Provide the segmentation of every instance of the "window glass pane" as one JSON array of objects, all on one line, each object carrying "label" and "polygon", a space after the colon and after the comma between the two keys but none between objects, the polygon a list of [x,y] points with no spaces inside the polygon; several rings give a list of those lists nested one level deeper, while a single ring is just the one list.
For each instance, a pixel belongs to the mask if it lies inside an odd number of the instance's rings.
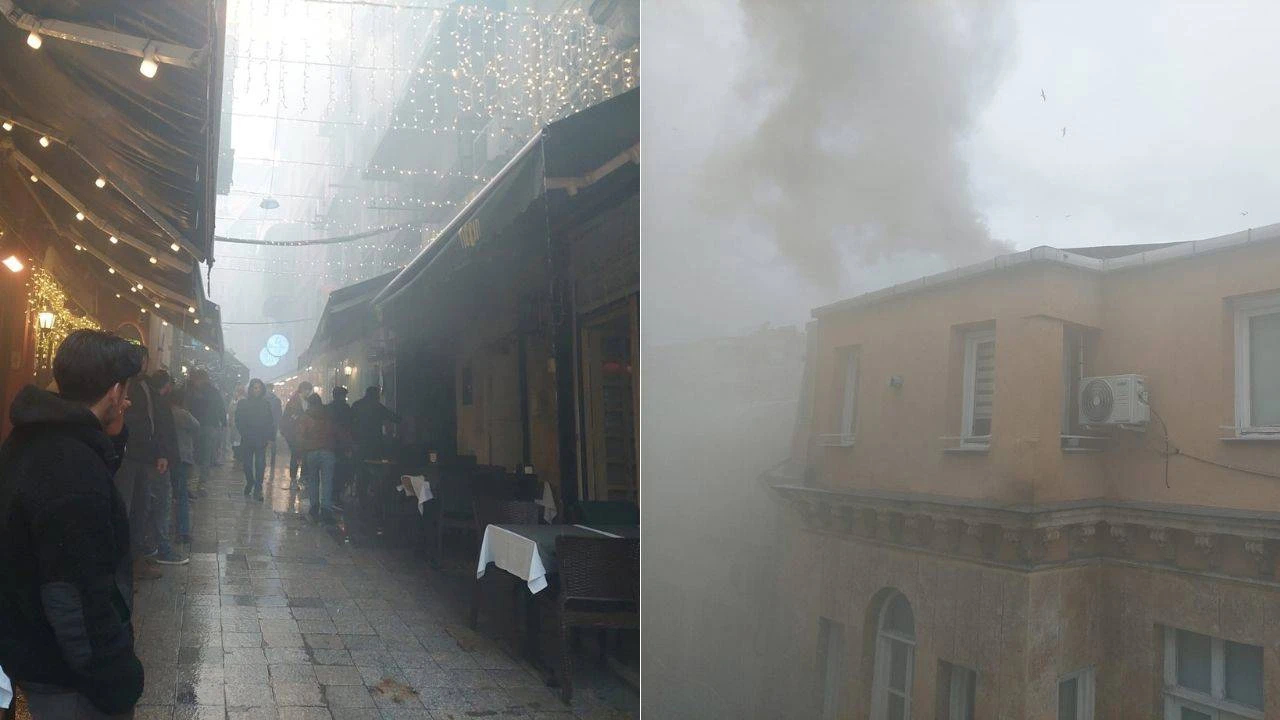
[{"label": "window glass pane", "polygon": [[1181,708],[1180,720],[1214,720],[1209,714],[1192,709],[1185,706]]},{"label": "window glass pane", "polygon": [[1249,357],[1250,367],[1249,381],[1251,424],[1256,427],[1280,427],[1280,313],[1250,317]]},{"label": "window glass pane", "polygon": [[1236,643],[1228,641],[1225,644],[1225,653],[1226,697],[1235,702],[1262,709],[1263,705],[1262,675],[1263,655],[1261,647]]},{"label": "window glass pane", "polygon": [[889,687],[896,690],[905,691],[909,653],[908,647],[904,644],[897,641],[890,641],[891,654],[890,659],[890,670]]},{"label": "window glass pane", "polygon": [[994,393],[995,371],[995,340],[977,343],[975,347],[974,363],[972,423],[971,434],[975,436],[989,435],[991,431],[991,423]]},{"label": "window glass pane", "polygon": [[1078,694],[1079,680],[1073,677],[1061,681],[1059,685],[1058,708],[1058,720],[1078,720]]},{"label": "window glass pane", "polygon": [[855,423],[858,357],[853,349],[848,348],[846,358],[842,418],[840,432],[846,434],[852,434]]},{"label": "window glass pane", "polygon": [[891,600],[884,619],[884,629],[890,630],[907,637],[914,638],[914,620],[911,608],[905,597],[896,593]]},{"label": "window glass pane", "polygon": [[976,673],[969,669],[957,666],[951,666],[948,720],[973,720],[974,714],[974,699],[976,688]]},{"label": "window glass pane", "polygon": [[1177,652],[1177,681],[1178,685],[1207,693],[1211,693],[1211,639],[1207,636],[1178,629],[1176,638]]},{"label": "window glass pane", "polygon": [[888,718],[891,720],[907,720],[905,700],[901,697],[896,695],[890,694],[888,698]]}]

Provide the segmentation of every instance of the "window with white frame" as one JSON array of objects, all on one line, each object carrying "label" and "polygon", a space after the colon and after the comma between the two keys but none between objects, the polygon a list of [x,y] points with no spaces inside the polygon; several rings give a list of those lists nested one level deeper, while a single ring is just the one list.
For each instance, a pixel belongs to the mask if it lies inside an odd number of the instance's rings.
[{"label": "window with white frame", "polygon": [[840,404],[835,410],[835,427],[832,432],[821,436],[820,441],[825,445],[849,447],[853,445],[856,423],[859,355],[856,347],[842,347],[836,351],[836,369],[839,391],[835,396]]},{"label": "window with white frame", "polygon": [[962,444],[982,446],[988,444],[991,436],[993,404],[995,384],[995,331],[969,331],[965,336],[964,399],[962,434]]},{"label": "window with white frame", "polygon": [[939,661],[939,672],[937,686],[937,717],[941,720],[975,720],[975,701],[977,678],[977,671],[944,661]]},{"label": "window with white frame", "polygon": [[1263,680],[1263,649],[1258,646],[1230,641],[1181,629],[1165,628],[1164,689],[1165,720],[1260,720],[1264,719]]},{"label": "window with white frame", "polygon": [[911,716],[911,689],[913,682],[915,641],[913,612],[905,596],[895,590],[884,602],[879,612],[875,650],[872,705],[872,720],[909,720]]},{"label": "window with white frame", "polygon": [[1280,434],[1280,294],[1268,297],[1237,302],[1235,310],[1236,427],[1241,434]]},{"label": "window with white frame", "polygon": [[843,674],[845,645],[843,624],[825,618],[819,618],[819,669],[822,680],[822,705],[821,716],[822,720],[834,720],[839,715],[840,687]]},{"label": "window with white frame", "polygon": [[1094,712],[1095,675],[1093,667],[1078,670],[1060,678],[1058,688],[1058,720],[1093,720]]},{"label": "window with white frame", "polygon": [[1077,436],[1078,402],[1078,395],[1080,388],[1080,380],[1086,376],[1085,361],[1086,335],[1083,330],[1073,327],[1064,327],[1062,372],[1063,374],[1062,436]]}]

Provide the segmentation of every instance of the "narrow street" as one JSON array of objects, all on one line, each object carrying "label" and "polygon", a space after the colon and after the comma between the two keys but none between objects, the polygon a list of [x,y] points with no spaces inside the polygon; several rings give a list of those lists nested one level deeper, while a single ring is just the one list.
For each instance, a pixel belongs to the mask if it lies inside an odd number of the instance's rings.
[{"label": "narrow street", "polygon": [[316,526],[307,520],[305,493],[290,492],[283,456],[261,503],[242,497],[240,473],[223,465],[209,496],[192,503],[191,564],[163,569],[163,578],[139,581],[135,605],[137,649],[146,669],[146,688],[135,715],[140,719],[278,718],[285,720],[392,718],[621,718],[638,716],[638,694],[592,661],[575,663],[573,706],[566,706],[529,665],[492,639],[504,635],[496,620],[482,624],[479,635],[466,628],[469,586],[462,574],[436,572],[407,549],[364,546],[341,527]]}]

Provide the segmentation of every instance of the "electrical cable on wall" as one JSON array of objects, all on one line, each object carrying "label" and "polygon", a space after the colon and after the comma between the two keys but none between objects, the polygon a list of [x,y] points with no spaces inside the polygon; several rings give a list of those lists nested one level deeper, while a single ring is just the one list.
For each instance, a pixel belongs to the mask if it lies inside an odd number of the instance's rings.
[{"label": "electrical cable on wall", "polygon": [[1166,487],[1170,487],[1169,476],[1169,463],[1171,457],[1180,456],[1199,463],[1232,471],[1273,479],[1280,479],[1280,473],[1225,463],[1185,452],[1170,442],[1166,423],[1156,410],[1148,398],[1144,398],[1153,416],[1160,423],[1165,447],[1163,451],[1159,450],[1153,450],[1164,457],[1165,465],[1164,471]]}]

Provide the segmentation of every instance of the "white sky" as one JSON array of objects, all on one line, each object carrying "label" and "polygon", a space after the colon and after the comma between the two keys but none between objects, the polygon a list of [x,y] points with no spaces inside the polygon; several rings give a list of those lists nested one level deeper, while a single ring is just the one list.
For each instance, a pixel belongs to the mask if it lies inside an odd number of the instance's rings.
[{"label": "white sky", "polygon": [[[1275,34],[1280,7],[1267,2],[1082,2],[1025,2],[1012,4],[1013,33],[994,97],[979,111],[977,127],[965,146],[978,212],[984,215],[994,238],[1012,241],[1017,248],[1159,242],[1205,238],[1280,221],[1280,145],[1274,137],[1280,92]],[[917,255],[893,258],[874,266],[847,263],[840,289],[819,290],[802,283],[776,252],[767,233],[726,227],[698,206],[696,180],[711,150],[749,130],[769,101],[741,93],[740,64],[754,49],[745,41],[736,0],[645,0],[643,22],[644,150],[643,269],[646,341],[659,343],[700,336],[730,334],[764,323],[802,323],[813,306],[946,268],[941,261]]]}]

